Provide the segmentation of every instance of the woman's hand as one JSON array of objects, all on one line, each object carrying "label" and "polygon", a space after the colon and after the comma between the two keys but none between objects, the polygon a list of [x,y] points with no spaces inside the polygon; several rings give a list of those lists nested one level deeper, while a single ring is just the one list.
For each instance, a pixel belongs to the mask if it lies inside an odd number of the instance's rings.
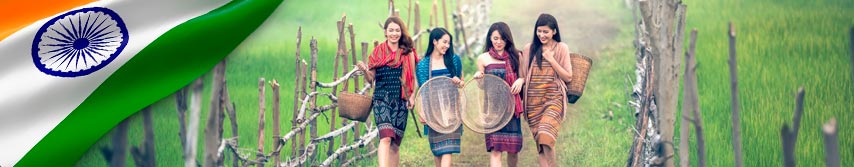
[{"label": "woman's hand", "polygon": [[520,93],[525,82],[525,80],[521,78],[520,78],[516,80],[511,87],[511,94],[515,94],[513,95]]},{"label": "woman's hand", "polygon": [[357,62],[356,66],[359,70],[363,71],[367,71],[368,67],[367,69],[367,66],[364,62],[360,61],[358,62]]},{"label": "woman's hand", "polygon": [[482,79],[484,77],[484,73],[480,71],[476,72],[473,76],[474,79]]},{"label": "woman's hand", "polygon": [[415,103],[414,98],[414,94],[408,98],[406,107],[407,107],[408,110],[412,110],[414,107]]},{"label": "woman's hand", "polygon": [[463,81],[457,77],[453,77],[455,78],[451,78],[452,83],[456,84],[458,87],[462,88],[464,85],[464,81]]},{"label": "woman's hand", "polygon": [[547,50],[544,48],[542,55],[545,60],[552,64],[555,64],[556,61],[554,57],[555,53],[555,51],[551,49]]}]

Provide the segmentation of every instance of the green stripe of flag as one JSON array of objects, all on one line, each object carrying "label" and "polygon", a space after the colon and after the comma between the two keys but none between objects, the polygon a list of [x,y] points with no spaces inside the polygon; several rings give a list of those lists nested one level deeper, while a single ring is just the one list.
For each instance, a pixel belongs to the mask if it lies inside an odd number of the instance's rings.
[{"label": "green stripe of flag", "polygon": [[231,52],[248,36],[258,28],[279,5],[283,0],[236,0],[206,14],[190,20],[166,32],[142,50],[101,84],[90,96],[56,127],[50,132],[18,162],[17,166],[73,166],[87,150],[104,135],[121,121],[145,107],[173,93],[210,70],[215,65]]}]

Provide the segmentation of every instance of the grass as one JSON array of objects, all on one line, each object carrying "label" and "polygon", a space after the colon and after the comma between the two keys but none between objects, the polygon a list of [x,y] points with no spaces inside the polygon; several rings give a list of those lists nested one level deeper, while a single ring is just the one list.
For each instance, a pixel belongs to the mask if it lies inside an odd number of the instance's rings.
[{"label": "grass", "polygon": [[[739,90],[741,109],[741,132],[745,166],[782,166],[782,148],[780,133],[783,124],[791,124],[795,103],[794,96],[799,86],[803,86],[805,90],[804,111],[796,151],[797,163],[824,166],[823,141],[820,126],[834,116],[839,122],[839,142],[842,164],[854,164],[854,152],[846,151],[854,149],[854,125],[850,124],[854,107],[854,93],[849,48],[848,31],[854,24],[854,2],[842,0],[802,1],[787,0],[781,1],[760,0],[752,1],[737,1],[731,0],[709,1],[686,0],[688,15],[687,28],[697,28],[699,33],[697,42],[698,82],[700,103],[705,125],[708,166],[734,166],[734,160],[731,136],[731,109],[729,81],[727,24],[730,20],[736,25],[737,39]],[[692,151],[696,151],[695,137],[691,135]],[[691,155],[692,163],[696,166],[696,153]]]}]

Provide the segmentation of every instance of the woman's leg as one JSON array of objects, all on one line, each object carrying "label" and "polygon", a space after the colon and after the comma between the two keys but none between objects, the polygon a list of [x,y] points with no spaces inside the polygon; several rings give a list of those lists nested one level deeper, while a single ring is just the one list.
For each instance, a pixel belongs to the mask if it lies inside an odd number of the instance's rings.
[{"label": "woman's leg", "polygon": [[385,138],[381,138],[379,143],[378,150],[378,161],[379,167],[390,167],[390,161],[391,147],[390,149],[391,143],[391,138],[389,137],[383,137]]},{"label": "woman's leg", "polygon": [[550,167],[554,166],[554,150],[547,145],[540,145],[540,146],[542,149],[542,151],[540,152],[538,157],[540,166],[543,167]]},{"label": "woman's leg", "polygon": [[399,165],[400,160],[399,151],[399,145],[394,144],[390,144],[390,152],[391,152],[390,156],[391,161],[390,166],[393,167],[398,167]]},{"label": "woman's leg", "polygon": [[441,162],[442,158],[441,157],[443,156],[434,156],[434,163],[435,167],[441,167],[442,161]]},{"label": "woman's leg", "polygon": [[450,167],[452,164],[452,154],[445,154],[441,156],[441,166],[444,167]]},{"label": "woman's leg", "polygon": [[501,152],[499,151],[492,151],[490,154],[490,166],[493,167],[500,167],[502,166],[501,161]]},{"label": "woman's leg", "polygon": [[508,152],[507,157],[508,166],[511,167],[516,167],[518,162],[518,153],[512,153]]}]

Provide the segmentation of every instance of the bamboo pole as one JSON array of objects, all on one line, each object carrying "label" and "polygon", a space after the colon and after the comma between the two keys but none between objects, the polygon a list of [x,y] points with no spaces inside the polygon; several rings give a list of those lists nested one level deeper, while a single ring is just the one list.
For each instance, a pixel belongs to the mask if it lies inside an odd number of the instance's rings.
[{"label": "bamboo pole", "polygon": [[434,27],[438,25],[438,19],[439,17],[437,7],[437,0],[433,0],[432,8],[431,19],[430,27]]},{"label": "bamboo pole", "polygon": [[740,113],[739,115],[740,106],[738,88],[737,66],[736,51],[736,38],[735,27],[731,21],[729,24],[729,46],[730,61],[729,61],[731,85],[732,115],[732,127],[733,145],[736,167],[741,167],[743,163],[742,156],[742,151],[740,131]]},{"label": "bamboo pole", "polygon": [[[274,148],[279,148],[282,143],[275,139],[281,138],[280,133],[280,86],[278,82],[274,79],[270,84],[273,92],[272,116],[273,116],[273,139]],[[272,152],[272,156],[274,156],[274,164],[279,164],[280,160],[280,156],[279,150],[275,150],[277,151]]]}]

